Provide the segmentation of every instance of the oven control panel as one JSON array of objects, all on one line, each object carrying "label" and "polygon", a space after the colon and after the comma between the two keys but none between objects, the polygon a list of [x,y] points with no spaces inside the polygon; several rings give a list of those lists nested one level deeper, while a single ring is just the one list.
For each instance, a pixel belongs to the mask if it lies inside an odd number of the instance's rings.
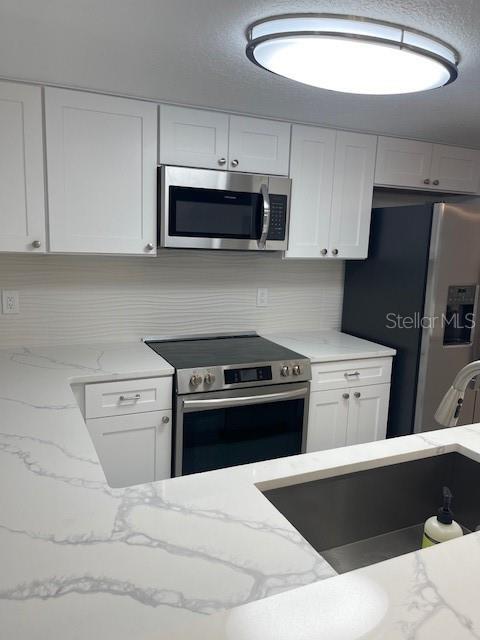
[{"label": "oven control panel", "polygon": [[264,366],[260,367],[232,369],[224,370],[224,383],[229,385],[242,383],[262,381],[272,381],[272,370],[271,366]]},{"label": "oven control panel", "polygon": [[216,366],[176,370],[176,392],[180,395],[196,393],[203,393],[230,389],[273,385],[307,381],[311,380],[311,368],[309,359],[304,359],[295,361],[263,362],[256,365],[238,366]]}]

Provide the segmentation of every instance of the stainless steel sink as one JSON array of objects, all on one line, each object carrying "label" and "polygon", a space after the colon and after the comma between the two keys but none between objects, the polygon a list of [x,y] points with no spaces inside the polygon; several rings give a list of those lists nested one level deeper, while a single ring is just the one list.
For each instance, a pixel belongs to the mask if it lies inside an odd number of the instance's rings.
[{"label": "stainless steel sink", "polygon": [[480,464],[465,456],[455,452],[356,472],[265,491],[264,494],[274,505],[330,564],[340,574],[416,550],[421,547],[423,525],[426,519],[435,513],[442,502],[442,486],[449,486],[454,496],[452,507],[455,519],[462,525],[465,533],[473,531],[480,523]]}]

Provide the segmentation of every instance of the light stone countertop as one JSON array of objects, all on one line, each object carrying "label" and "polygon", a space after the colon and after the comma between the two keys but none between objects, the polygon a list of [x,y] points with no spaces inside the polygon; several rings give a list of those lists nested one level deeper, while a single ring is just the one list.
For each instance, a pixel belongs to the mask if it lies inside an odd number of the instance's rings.
[{"label": "light stone countertop", "polygon": [[309,358],[313,364],[324,362],[395,356],[395,349],[387,347],[343,333],[332,330],[318,330],[320,331],[277,333],[261,333],[264,337],[295,351]]},{"label": "light stone countertop", "polygon": [[71,382],[171,375],[172,368],[142,344],[5,350],[0,354],[0,638],[39,640],[128,639],[147,640],[206,638],[213,640],[301,640],[371,638],[385,639],[480,638],[480,571],[480,533],[338,577],[256,487],[269,488],[375,466],[381,461],[392,463],[452,450],[460,450],[480,461],[480,425],[440,431],[281,459],[123,489],[109,489],[70,386]]}]

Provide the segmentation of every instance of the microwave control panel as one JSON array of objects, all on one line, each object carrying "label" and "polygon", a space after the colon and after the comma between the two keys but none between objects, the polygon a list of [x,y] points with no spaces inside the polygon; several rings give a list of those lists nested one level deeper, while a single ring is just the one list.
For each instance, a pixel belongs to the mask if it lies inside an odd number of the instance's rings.
[{"label": "microwave control panel", "polygon": [[267,240],[284,240],[286,235],[287,215],[288,200],[286,195],[270,194],[270,207],[271,211],[270,216],[270,226]]}]

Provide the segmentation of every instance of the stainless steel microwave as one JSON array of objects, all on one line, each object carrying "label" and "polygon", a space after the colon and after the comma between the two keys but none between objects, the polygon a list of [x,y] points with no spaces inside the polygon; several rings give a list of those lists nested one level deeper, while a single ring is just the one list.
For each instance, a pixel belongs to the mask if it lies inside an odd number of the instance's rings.
[{"label": "stainless steel microwave", "polygon": [[163,247],[181,248],[236,250],[286,250],[288,245],[288,234],[291,180],[286,177],[282,177],[170,166],[159,166],[158,171],[158,215],[159,245]]}]

